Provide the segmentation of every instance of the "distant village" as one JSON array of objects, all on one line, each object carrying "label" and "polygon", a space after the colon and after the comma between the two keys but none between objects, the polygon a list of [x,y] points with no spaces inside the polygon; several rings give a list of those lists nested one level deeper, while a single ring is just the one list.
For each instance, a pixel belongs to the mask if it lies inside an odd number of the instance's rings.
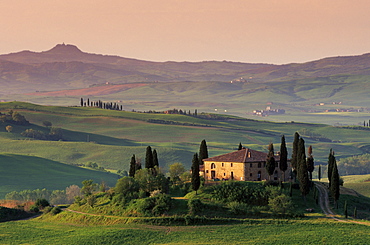
[{"label": "distant village", "polygon": [[271,106],[267,106],[265,110],[255,110],[253,111],[253,115],[261,116],[276,115],[281,114],[285,114],[285,110],[283,109],[272,109]]}]

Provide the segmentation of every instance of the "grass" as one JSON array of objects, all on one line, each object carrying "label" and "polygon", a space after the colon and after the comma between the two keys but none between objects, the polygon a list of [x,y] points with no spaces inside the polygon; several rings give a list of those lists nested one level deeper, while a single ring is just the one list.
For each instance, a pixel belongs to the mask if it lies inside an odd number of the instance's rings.
[{"label": "grass", "polygon": [[0,238],[0,243],[5,244],[24,244],[22,243],[33,244],[232,244],[269,244],[273,243],[278,244],[307,244],[307,242],[314,244],[362,244],[367,243],[368,237],[368,227],[364,225],[341,223],[325,219],[313,220],[309,219],[295,220],[251,220],[245,219],[242,224],[207,226],[196,227],[192,226],[188,227],[169,226],[165,227],[152,226],[132,224],[123,224],[103,226],[87,226],[73,225],[63,222],[51,222],[40,220],[0,223],[0,228],[2,231]]},{"label": "grass", "polygon": [[86,179],[92,179],[97,183],[104,181],[110,186],[114,186],[119,175],[89,170],[64,164],[46,159],[33,156],[29,156],[12,154],[0,154],[0,170],[1,174],[0,199],[4,198],[6,194],[12,191],[20,191],[25,189],[32,190],[45,188],[49,190],[63,190],[67,187],[74,184],[81,186],[81,182]]}]

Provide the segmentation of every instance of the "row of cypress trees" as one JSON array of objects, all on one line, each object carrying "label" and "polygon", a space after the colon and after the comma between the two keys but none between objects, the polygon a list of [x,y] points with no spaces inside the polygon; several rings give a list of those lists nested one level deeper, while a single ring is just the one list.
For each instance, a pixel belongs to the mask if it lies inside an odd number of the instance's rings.
[{"label": "row of cypress trees", "polygon": [[[151,146],[149,146],[146,148],[145,167],[146,169],[150,169],[153,175],[155,175],[157,174],[157,170],[156,170],[159,166],[158,155],[156,149],[152,150]],[[137,170],[138,170],[142,169],[141,164],[139,161],[138,162],[134,153],[133,155],[130,162],[129,175],[130,177],[134,177]]]}]

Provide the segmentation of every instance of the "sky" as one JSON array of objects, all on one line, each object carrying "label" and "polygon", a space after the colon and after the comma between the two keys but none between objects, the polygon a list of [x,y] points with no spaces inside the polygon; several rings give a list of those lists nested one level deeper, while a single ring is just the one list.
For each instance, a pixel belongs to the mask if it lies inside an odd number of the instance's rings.
[{"label": "sky", "polygon": [[208,60],[281,64],[309,61],[334,56],[358,55],[370,52],[370,0],[187,0],[10,0],[0,0],[0,54],[4,54],[26,50],[39,52],[49,50],[57,44],[63,43],[76,45],[84,52],[119,56],[151,61],[204,61]]}]

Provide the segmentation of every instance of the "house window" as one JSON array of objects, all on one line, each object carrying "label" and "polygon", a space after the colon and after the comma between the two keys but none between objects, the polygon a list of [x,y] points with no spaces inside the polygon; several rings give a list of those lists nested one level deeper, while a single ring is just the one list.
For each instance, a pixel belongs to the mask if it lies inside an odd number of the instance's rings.
[{"label": "house window", "polygon": [[233,167],[233,163],[231,163],[231,167]]},{"label": "house window", "polygon": [[252,177],[252,173],[250,173],[250,177]]},{"label": "house window", "polygon": [[251,164],[250,162],[250,168],[254,167],[253,166],[252,162]]},{"label": "house window", "polygon": [[257,176],[257,180],[260,181],[261,181],[261,171],[259,171]]},{"label": "house window", "polygon": [[261,163],[258,163],[258,168],[261,168]]},{"label": "house window", "polygon": [[278,180],[278,172],[279,171],[275,170],[274,175],[274,180]]},{"label": "house window", "polygon": [[206,170],[206,173],[208,173],[208,170]]},{"label": "house window", "polygon": [[250,158],[251,158],[251,152],[248,152],[247,157]]},{"label": "house window", "polygon": [[222,167],[224,167],[224,163],[222,163]]},{"label": "house window", "polygon": [[211,165],[211,169],[215,169],[216,167],[215,163],[212,163]]},{"label": "house window", "polygon": [[224,176],[226,176],[226,173],[224,173]]}]

